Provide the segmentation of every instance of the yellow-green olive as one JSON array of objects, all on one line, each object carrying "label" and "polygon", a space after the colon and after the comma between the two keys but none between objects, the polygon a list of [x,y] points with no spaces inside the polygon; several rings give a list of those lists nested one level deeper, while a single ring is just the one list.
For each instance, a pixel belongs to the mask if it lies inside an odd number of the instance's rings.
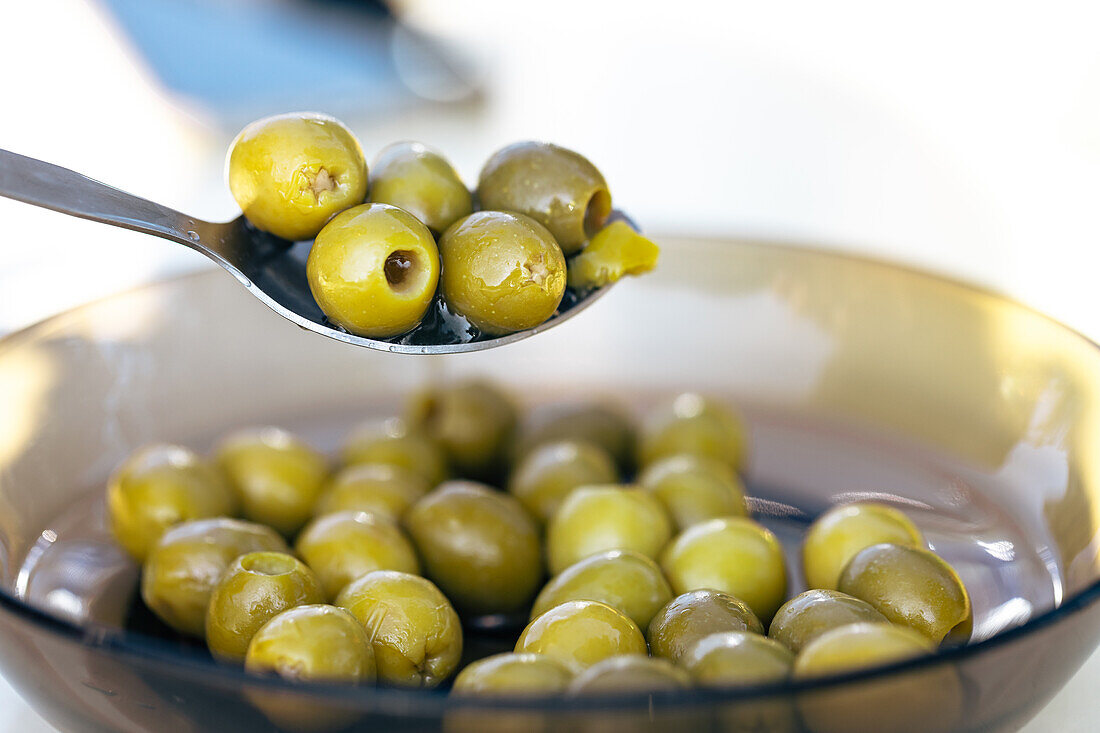
[{"label": "yellow-green olive", "polygon": [[811,589],[789,600],[778,610],[769,627],[768,635],[797,654],[804,646],[818,636],[834,628],[852,623],[869,622],[888,623],[887,618],[868,603],[838,591],[818,589]]},{"label": "yellow-green olive", "polygon": [[363,463],[349,466],[336,473],[328,483],[314,507],[314,514],[318,516],[344,511],[360,511],[400,521],[409,507],[430,490],[428,482],[418,473],[396,465],[383,463]]},{"label": "yellow-green olive", "polygon": [[612,404],[584,402],[551,406],[532,413],[522,427],[517,440],[515,455],[517,463],[541,444],[562,441],[575,441],[591,443],[603,449],[612,456],[621,470],[628,471],[633,467],[636,437],[633,422],[623,410]]},{"label": "yellow-green olive", "polygon": [[278,428],[266,427],[238,431],[224,439],[217,448],[217,461],[226,473],[239,498],[245,518],[271,527],[287,536],[293,535],[312,515],[312,510],[327,477],[327,465],[323,455],[291,434]]},{"label": "yellow-green olive", "polygon": [[298,554],[317,575],[329,599],[334,599],[347,584],[368,573],[377,570],[394,570],[417,574],[420,568],[415,549],[399,528],[389,519],[361,512],[349,511],[325,515],[312,520],[298,536],[295,547]]},{"label": "yellow-green olive", "polygon": [[135,452],[113,472],[107,483],[106,497],[109,525],[116,540],[137,562],[143,562],[149,551],[167,529],[184,521],[236,514],[237,502],[222,473],[209,465],[193,452],[183,447],[165,444],[154,444]]},{"label": "yellow-green olive", "polygon": [[486,696],[551,694],[563,692],[573,676],[571,669],[558,659],[543,654],[510,652],[497,654],[477,660],[464,667],[455,678],[452,689],[452,695]]},{"label": "yellow-green olive", "polygon": [[352,432],[341,452],[342,462],[347,466],[363,463],[379,463],[392,465],[420,474],[431,488],[444,481],[448,476],[447,460],[442,447],[432,438],[422,431],[412,429],[401,419],[393,418],[383,422],[363,425]]},{"label": "yellow-green olive", "polygon": [[633,550],[654,559],[671,537],[672,530],[671,523],[658,501],[641,489],[621,486],[590,486],[577,488],[567,496],[549,523],[546,542],[547,561],[551,573],[557,574],[576,562],[591,555],[613,549]]},{"label": "yellow-green olive", "polygon": [[892,622],[911,627],[937,643],[947,640],[952,643],[963,643],[969,638],[972,624],[971,606],[966,588],[953,568],[941,558],[927,549],[886,543],[865,548],[855,555],[841,574],[839,586],[841,591],[867,602]]},{"label": "yellow-green olive", "polygon": [[343,124],[333,118],[315,113],[291,113],[262,119],[247,125],[231,144],[227,162],[227,177],[232,194],[248,219],[258,228],[289,240],[312,239],[333,215],[363,201],[367,191],[367,168],[359,143]]},{"label": "yellow-green olive", "polygon": [[649,465],[637,479],[638,484],[651,493],[661,502],[680,531],[702,521],[718,517],[747,515],[744,486],[729,464],[712,458],[688,454],[681,454],[660,459]]},{"label": "yellow-green olive", "polygon": [[917,632],[907,627],[873,622],[863,622],[835,628],[819,636],[807,644],[796,657],[793,671],[794,677],[801,678],[836,674],[893,663],[906,659],[932,653],[935,649],[934,644]]},{"label": "yellow-green olive", "polygon": [[277,532],[265,526],[231,518],[213,518],[184,522],[166,531],[148,554],[142,570],[141,595],[147,607],[169,626],[183,633],[201,638],[204,633],[206,615],[213,589],[229,564],[240,555],[259,551],[289,552],[286,542]]},{"label": "yellow-green olive", "polygon": [[370,173],[370,201],[393,205],[409,212],[435,233],[441,233],[454,222],[472,212],[472,198],[470,192],[451,165],[442,155],[420,143],[412,142],[398,142],[385,147],[374,160]]},{"label": "yellow-green olive", "polygon": [[715,633],[730,631],[745,631],[762,635],[764,630],[762,624],[745,603],[725,593],[708,589],[703,589],[681,594],[665,605],[651,620],[647,632],[649,647],[652,654],[678,662],[688,650],[701,639]]},{"label": "yellow-green olive", "polygon": [[872,545],[885,542],[923,547],[924,540],[919,530],[906,515],[894,508],[876,503],[854,503],[834,507],[817,518],[807,532],[802,545],[803,572],[808,587],[836,591],[841,573],[850,560],[861,550]]},{"label": "yellow-green olive", "polygon": [[740,418],[726,405],[694,393],[684,393],[653,410],[643,422],[639,438],[639,460],[644,467],[661,458],[684,453],[709,457],[727,463],[736,470],[741,470],[745,462],[747,446],[747,431]]},{"label": "yellow-green olive", "polygon": [[580,672],[569,685],[568,692],[572,696],[641,693],[671,693],[689,689],[693,683],[688,673],[663,658],[650,657],[643,654],[623,654],[605,659]]},{"label": "yellow-green olive", "polygon": [[528,453],[516,467],[509,480],[508,490],[519,499],[532,514],[542,522],[547,522],[553,516],[564,499],[574,488],[587,485],[612,484],[618,481],[619,477],[614,461],[603,449],[591,443],[568,440],[542,444]]},{"label": "yellow-green olive", "polygon": [[426,573],[460,610],[473,614],[506,613],[518,611],[528,603],[536,591],[542,576],[541,548],[536,524],[514,497],[474,482],[452,481],[442,485],[418,501],[406,515],[406,525],[424,561]]},{"label": "yellow-green olive", "polygon": [[569,566],[545,585],[536,598],[531,613],[532,619],[558,605],[570,600],[589,600],[602,602],[625,613],[642,629],[647,628],[651,619],[673,596],[670,586],[657,565],[652,559],[636,552],[624,550],[611,550],[587,557]]},{"label": "yellow-green olive", "polygon": [[680,593],[702,588],[720,590],[744,601],[763,622],[768,623],[785,599],[787,586],[787,574],[782,548],[774,534],[762,526],[744,517],[727,517],[709,520],[693,526],[679,534],[665,549],[660,558],[660,564],[674,591]]},{"label": "yellow-green olive", "polygon": [[635,623],[621,612],[605,604],[593,601],[578,600],[564,603],[545,612],[529,623],[522,633],[515,647],[515,652],[530,652],[542,654],[558,659],[576,673],[610,657],[622,654],[645,654],[647,650],[645,639]]},{"label": "yellow-green olive", "polygon": [[254,552],[239,557],[226,569],[212,593],[205,623],[206,642],[211,652],[218,660],[241,662],[244,658],[253,635],[274,616],[287,609],[302,605],[323,603],[324,595],[320,584],[311,570],[292,556],[275,552]]},{"label": "yellow-green olive", "polygon": [[782,644],[756,633],[741,631],[728,631],[709,635],[699,640],[688,649],[678,662],[688,670],[699,685],[710,687],[736,687],[758,685],[785,680],[790,675],[794,659],[792,652]]},{"label": "yellow-green olive", "polygon": [[418,688],[431,688],[440,684],[456,669],[461,658],[463,642],[462,631],[458,616],[448,600],[433,583],[421,577],[396,571],[375,571],[359,578],[346,586],[337,599],[336,605],[349,610],[363,625],[373,645],[379,681],[398,686]]}]

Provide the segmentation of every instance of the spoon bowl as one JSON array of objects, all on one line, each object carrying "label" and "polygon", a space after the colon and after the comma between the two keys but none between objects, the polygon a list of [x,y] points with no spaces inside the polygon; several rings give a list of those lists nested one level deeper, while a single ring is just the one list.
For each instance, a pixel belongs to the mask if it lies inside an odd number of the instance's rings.
[{"label": "spoon bowl", "polygon": [[[352,334],[330,323],[314,300],[305,276],[310,241],[293,243],[258,230],[242,216],[225,223],[207,222],[127,193],[67,169],[49,163],[0,149],[0,195],[66,214],[165,238],[201,253],[230,273],[253,295],[279,315],[302,328],[351,345],[396,353],[415,354],[442,354],[478,351],[513,343],[542,332],[576,315],[604,295],[610,285],[580,295],[569,289],[554,316],[533,328],[496,337],[481,336],[465,319],[450,312],[437,296],[421,325],[393,339],[374,339]],[[618,211],[612,218],[627,218]]]}]

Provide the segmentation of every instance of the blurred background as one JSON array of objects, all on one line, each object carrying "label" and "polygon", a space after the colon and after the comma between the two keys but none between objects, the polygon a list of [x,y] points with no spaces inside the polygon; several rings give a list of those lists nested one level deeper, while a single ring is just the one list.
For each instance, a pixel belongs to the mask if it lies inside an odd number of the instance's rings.
[{"label": "blurred background", "polygon": [[[51,161],[207,220],[227,220],[238,214],[222,177],[226,147],[242,125],[259,116],[296,109],[316,109],[340,116],[357,133],[369,158],[394,139],[417,139],[443,150],[470,183],[491,151],[516,139],[543,138],[579,150],[603,170],[617,202],[659,241],[661,233],[717,234],[792,240],[902,261],[1002,290],[1100,339],[1100,295],[1095,287],[1100,233],[1100,4],[1089,1],[1018,4],[998,2],[710,2],[437,0],[44,0],[4,4],[0,68],[0,147]],[[179,272],[209,267],[206,260],[176,245],[0,199],[0,334],[104,294]],[[1027,730],[1093,730],[1096,716],[1091,691],[1100,678],[1098,657]],[[48,730],[0,681],[0,732]],[[291,328],[272,316],[272,328]]]}]

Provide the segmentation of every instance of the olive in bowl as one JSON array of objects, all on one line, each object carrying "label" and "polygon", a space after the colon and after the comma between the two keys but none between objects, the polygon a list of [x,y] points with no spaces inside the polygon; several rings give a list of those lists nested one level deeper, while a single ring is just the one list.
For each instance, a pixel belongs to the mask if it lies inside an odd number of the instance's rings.
[{"label": "olive in bowl", "polygon": [[772,619],[768,632],[769,637],[783,644],[793,652],[798,653],[804,646],[815,638],[835,628],[853,623],[887,623],[888,619],[869,603],[841,592],[821,589],[812,589],[796,596],[783,604]]},{"label": "olive in bowl", "polygon": [[346,467],[335,474],[328,483],[314,506],[314,515],[319,516],[344,511],[360,511],[391,519],[396,522],[401,520],[408,508],[431,489],[430,485],[421,475],[410,469],[388,463],[363,463]]},{"label": "olive in bowl", "polygon": [[410,430],[422,432],[442,448],[449,464],[461,477],[482,480],[495,478],[502,470],[511,447],[510,443],[518,418],[518,410],[511,397],[497,386],[485,380],[471,379],[431,387],[415,393],[407,403],[406,417]]},{"label": "olive in bowl", "polygon": [[369,423],[361,425],[352,431],[343,446],[340,455],[342,463],[346,466],[367,463],[386,464],[417,473],[426,481],[430,488],[442,483],[448,476],[447,457],[442,446],[422,429],[416,429],[400,418],[392,418],[380,423]]},{"label": "olive in bowl", "polygon": [[701,639],[715,633],[731,631],[744,631],[760,635],[764,632],[763,625],[745,603],[725,593],[709,589],[701,589],[677,596],[660,610],[649,623],[647,637],[651,653],[677,662]]},{"label": "olive in bowl", "polygon": [[638,449],[639,461],[645,467],[664,457],[680,454],[698,455],[725,462],[735,470],[741,470],[744,466],[747,449],[747,431],[739,416],[723,403],[696,393],[683,393],[657,407],[647,415],[640,428]]},{"label": "olive in bowl", "polygon": [[564,499],[575,488],[586,485],[612,484],[618,481],[619,475],[613,459],[603,448],[588,442],[565,440],[545,443],[528,452],[514,469],[508,483],[508,490],[519,499],[532,514],[542,522],[547,522],[554,515]]},{"label": "olive in bowl", "polygon": [[660,459],[649,465],[636,480],[639,485],[652,493],[663,504],[679,531],[705,520],[725,516],[745,516],[747,512],[744,487],[734,470],[727,463],[708,457],[689,454],[679,454]]},{"label": "olive in bowl", "polygon": [[634,622],[620,611],[600,602],[577,600],[561,604],[541,614],[527,625],[516,644],[515,651],[543,654],[557,659],[575,672],[579,672],[605,659],[623,654],[646,654],[647,649],[645,637]]},{"label": "olive in bowl", "polygon": [[811,588],[837,590],[841,573],[850,560],[861,550],[872,545],[883,543],[924,546],[924,539],[918,528],[904,513],[887,505],[870,502],[860,502],[833,507],[818,517],[810,527],[804,538],[802,548],[802,562],[806,583]]}]

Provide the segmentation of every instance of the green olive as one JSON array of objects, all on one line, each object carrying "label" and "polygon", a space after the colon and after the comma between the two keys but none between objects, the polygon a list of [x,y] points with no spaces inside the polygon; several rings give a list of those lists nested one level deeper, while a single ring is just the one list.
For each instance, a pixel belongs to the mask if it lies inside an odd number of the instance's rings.
[{"label": "green olive", "polygon": [[[800,697],[799,705],[805,725],[815,733],[905,733],[912,730],[927,733],[955,730],[962,708],[962,691],[957,672],[951,666],[942,665],[902,674],[897,673],[823,689]],[[931,641],[911,628],[881,623],[855,623],[830,630],[807,644],[796,657],[792,675],[797,679],[836,675],[895,663],[931,654],[935,648]]]},{"label": "green olive", "polygon": [[549,656],[531,653],[501,653],[474,661],[461,670],[454,680],[452,695],[483,695],[488,696],[553,694],[563,692],[573,676],[571,669],[559,660]]},{"label": "green olive", "polygon": [[236,514],[237,502],[223,475],[190,450],[175,445],[157,444],[148,446],[134,453],[113,472],[107,483],[106,498],[109,523],[113,536],[135,560],[142,563],[153,546],[169,527],[190,520]]},{"label": "green olive", "polygon": [[598,446],[611,455],[622,471],[629,471],[633,468],[636,436],[633,422],[619,407],[609,404],[585,402],[552,406],[532,414],[522,427],[517,440],[515,455],[518,463],[532,451],[545,443],[564,441],[586,442]]},{"label": "green olive", "polygon": [[812,589],[789,600],[778,610],[769,627],[769,637],[783,644],[793,652],[797,653],[810,641],[831,629],[852,623],[869,622],[887,623],[887,619],[870,604],[839,591]]},{"label": "green olive", "polygon": [[367,573],[377,570],[394,570],[417,574],[420,568],[415,549],[399,528],[388,519],[361,512],[347,511],[321,516],[311,521],[298,536],[295,548],[299,556],[317,574],[328,599],[334,599],[347,584]]},{"label": "green olive", "polygon": [[306,274],[310,290],[319,307],[331,322],[356,335],[374,338],[388,338],[402,334],[418,325],[432,304],[440,274],[439,252],[430,231],[412,215],[401,209],[383,203],[360,204],[335,216],[318,234],[307,258]]},{"label": "green olive", "polygon": [[665,549],[660,558],[660,564],[674,591],[680,593],[702,588],[712,588],[732,595],[746,602],[757,617],[767,624],[785,600],[787,585],[787,575],[783,550],[774,534],[760,525],[744,517],[726,517],[709,520],[691,527],[679,534]]},{"label": "green olive", "polygon": [[602,287],[617,281],[625,275],[637,275],[650,271],[656,267],[659,254],[658,245],[637,233],[626,221],[619,220],[609,224],[596,233],[586,247],[570,261],[568,268],[568,286],[577,290],[587,290]]},{"label": "green olive", "polygon": [[692,688],[691,676],[665,659],[649,657],[643,654],[624,654],[605,659],[580,672],[569,685],[568,693],[573,696],[636,693],[672,693]]},{"label": "green olive", "polygon": [[293,241],[313,238],[333,215],[363,201],[366,194],[368,181],[366,164],[359,143],[343,124],[333,118],[314,113],[291,113],[258,120],[245,127],[231,144],[227,164],[227,176],[232,194],[250,222],[260,229]]},{"label": "green olive", "polygon": [[341,461],[348,466],[363,463],[380,463],[392,465],[418,473],[432,488],[447,479],[448,472],[447,460],[442,447],[422,431],[411,429],[402,419],[392,418],[380,424],[366,424],[353,431],[341,451]]},{"label": "green olive", "polygon": [[486,163],[479,176],[478,197],[483,209],[519,212],[533,218],[548,229],[566,254],[572,254],[580,250],[586,241],[601,229],[611,212],[611,196],[602,174],[584,157],[570,150],[546,143],[530,141],[512,144],[496,152]]},{"label": "green olive", "polygon": [[415,429],[422,430],[441,445],[451,465],[465,477],[484,480],[495,477],[504,465],[518,417],[518,411],[511,398],[496,386],[484,381],[469,380],[431,388],[414,395],[408,406],[408,422]]},{"label": "green olive", "polygon": [[567,440],[542,444],[526,455],[513,471],[507,489],[519,499],[532,514],[542,522],[547,522],[555,513],[566,496],[574,489],[580,486],[598,484],[615,484],[620,478],[614,462],[610,455],[601,448],[590,443]]},{"label": "green olive", "polygon": [[872,545],[885,542],[923,547],[924,540],[919,530],[907,516],[892,507],[874,503],[854,503],[834,507],[817,518],[806,533],[802,547],[803,572],[808,587],[836,591],[841,573],[850,560],[861,550]]},{"label": "green olive", "polygon": [[184,522],[166,531],[148,554],[142,570],[141,593],[145,605],[170,627],[185,634],[203,637],[206,614],[212,592],[224,570],[240,555],[258,551],[289,552],[286,542],[273,530],[265,526],[235,519],[215,518]]},{"label": "green olive", "polygon": [[272,527],[286,536],[292,536],[312,515],[312,510],[327,477],[327,465],[323,455],[288,432],[277,428],[266,427],[242,430],[225,438],[217,448],[217,460],[228,476],[239,497],[245,518]]},{"label": "green olive", "polygon": [[701,639],[715,633],[730,631],[744,631],[762,635],[764,630],[762,624],[745,603],[725,593],[709,589],[703,589],[681,594],[665,605],[653,618],[648,627],[647,636],[651,654],[678,662],[690,648]]},{"label": "green olive", "polygon": [[470,192],[447,160],[440,154],[417,142],[400,142],[389,145],[380,152],[371,166],[369,201],[393,205],[411,213],[435,233],[442,233],[455,221],[472,212],[472,198]]},{"label": "green olive", "polygon": [[316,516],[344,511],[361,511],[389,518],[396,522],[400,520],[411,505],[430,490],[428,482],[419,474],[396,465],[383,463],[364,463],[346,467],[332,477],[313,508]]},{"label": "green olive", "polygon": [[672,529],[670,521],[658,501],[641,489],[622,486],[589,486],[577,488],[569,494],[549,523],[546,542],[547,561],[551,573],[558,574],[576,562],[588,556],[613,549],[633,550],[654,559],[671,537]]},{"label": "green olive", "polygon": [[741,470],[745,462],[747,446],[746,429],[739,417],[727,406],[694,393],[684,393],[651,412],[643,423],[639,438],[639,458],[642,465],[647,466],[661,458],[684,453],[708,457],[728,463],[734,470]]},{"label": "green olive", "polygon": [[320,583],[310,569],[290,555],[276,552],[254,552],[239,557],[230,564],[213,590],[205,621],[206,640],[212,654],[221,661],[244,661],[251,638],[260,628],[281,611],[301,605],[323,603],[324,595]]},{"label": "green olive", "polygon": [[972,624],[971,604],[966,589],[953,567],[928,549],[885,543],[863,549],[847,564],[840,578],[839,588],[843,592],[867,602],[893,623],[911,627],[938,644],[946,639],[951,643],[963,643],[969,638]]},{"label": "green olive", "polygon": [[658,566],[652,559],[636,552],[621,550],[611,550],[587,557],[569,566],[545,585],[536,598],[531,613],[532,619],[554,607],[571,600],[589,600],[602,602],[625,613],[642,629],[646,629],[653,616],[673,597],[671,589]]},{"label": "green olive", "polygon": [[[333,683],[368,684],[375,680],[376,672],[372,646],[360,623],[348,611],[327,605],[305,605],[282,611],[257,631],[249,645],[245,660],[245,670],[255,674],[275,674],[287,680],[298,682],[317,681]],[[326,731],[345,727],[358,717],[354,712],[333,704],[320,704],[286,692],[246,688],[246,695],[265,716],[279,727],[295,731]]]},{"label": "green olive", "polygon": [[433,583],[417,575],[385,570],[368,573],[346,586],[337,599],[337,605],[350,611],[363,625],[373,644],[379,680],[392,685],[417,688],[433,688],[446,679],[457,667],[462,654],[463,638],[459,618],[448,600]]},{"label": "green olive", "polygon": [[561,604],[540,615],[527,625],[516,644],[515,651],[539,653],[558,659],[576,673],[607,658],[622,654],[646,654],[646,641],[636,624],[622,612],[597,601],[576,600]]},{"label": "green olive", "polygon": [[416,503],[406,515],[406,525],[424,561],[427,574],[460,610],[473,614],[506,613],[518,611],[530,602],[542,577],[541,550],[537,525],[515,498],[474,482],[452,481],[442,485]]},{"label": "green olive", "polygon": [[439,239],[439,251],[442,264],[440,291],[444,300],[451,309],[486,334],[500,335],[532,328],[549,319],[558,308],[566,288],[566,263],[560,247],[548,231],[536,221],[517,213],[485,210],[469,215],[451,225]]},{"label": "green olive", "polygon": [[688,454],[681,454],[660,459],[649,465],[637,479],[639,485],[654,495],[663,504],[679,531],[703,521],[718,517],[747,515],[744,486],[729,464],[707,457]]},{"label": "green olive", "polygon": [[727,631],[709,635],[697,641],[680,658],[679,663],[687,669],[698,684],[709,687],[736,687],[758,685],[785,680],[790,676],[794,659],[792,652],[780,643],[759,634],[743,631]]}]

